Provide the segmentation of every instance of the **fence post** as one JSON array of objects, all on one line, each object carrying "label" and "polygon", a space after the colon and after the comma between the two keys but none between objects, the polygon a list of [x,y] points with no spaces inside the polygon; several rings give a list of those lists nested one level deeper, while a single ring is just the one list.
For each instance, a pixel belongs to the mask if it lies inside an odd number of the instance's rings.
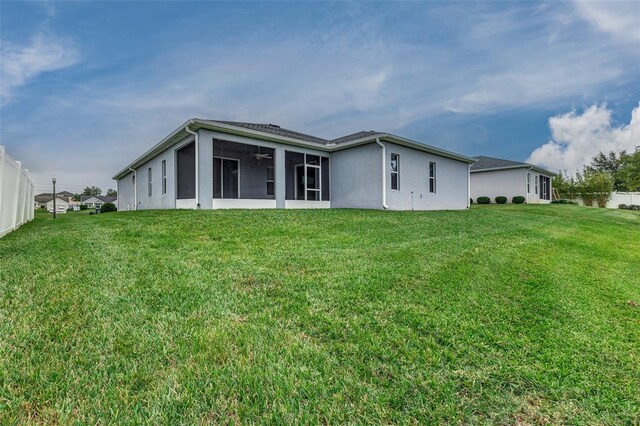
[{"label": "fence post", "polygon": [[17,219],[17,215],[19,207],[19,196],[20,184],[22,168],[22,161],[16,161],[17,165],[18,165],[17,180],[15,192],[13,211],[13,220],[11,228],[12,231],[16,229]]}]

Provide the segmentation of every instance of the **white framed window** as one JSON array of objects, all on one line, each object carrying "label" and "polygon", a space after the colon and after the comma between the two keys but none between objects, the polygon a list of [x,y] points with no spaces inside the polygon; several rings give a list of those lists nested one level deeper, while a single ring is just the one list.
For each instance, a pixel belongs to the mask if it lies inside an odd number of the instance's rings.
[{"label": "white framed window", "polygon": [[539,177],[537,174],[535,177],[535,193],[537,196],[538,192],[539,178]]},{"label": "white framed window", "polygon": [[390,174],[391,190],[399,190],[399,154],[392,153],[390,157]]},{"label": "white framed window", "polygon": [[432,193],[436,193],[436,163],[434,162],[429,162],[429,192]]},{"label": "white framed window", "polygon": [[267,166],[266,169],[266,195],[269,196],[274,196],[275,192],[275,184],[274,167],[272,166]]},{"label": "white framed window", "polygon": [[163,160],[161,164],[162,164],[162,194],[166,194],[167,190],[167,186],[166,167],[166,160]]},{"label": "white framed window", "polygon": [[527,173],[527,193],[530,193],[530,173]]},{"label": "white framed window", "polygon": [[148,197],[151,197],[152,195],[152,169],[150,166],[148,169]]}]

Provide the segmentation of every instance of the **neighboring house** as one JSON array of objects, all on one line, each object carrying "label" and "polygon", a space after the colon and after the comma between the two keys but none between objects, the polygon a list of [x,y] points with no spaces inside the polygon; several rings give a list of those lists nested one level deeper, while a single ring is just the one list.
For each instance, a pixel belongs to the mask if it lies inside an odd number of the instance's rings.
[{"label": "neighboring house", "polygon": [[89,208],[100,208],[103,204],[108,202],[116,204],[117,202],[117,197],[96,196],[92,196],[82,195],[81,198],[80,203],[85,205]]},{"label": "neighboring house", "polygon": [[466,209],[469,203],[469,166],[475,159],[387,133],[367,131],[329,140],[281,128],[277,125],[192,119],[182,125],[144,154],[115,175],[120,210],[192,208],[212,209],[233,208],[352,208],[411,210]]},{"label": "neighboring house", "polygon": [[[56,197],[56,211],[59,212],[66,212],[70,205],[67,199],[60,197]],[[49,212],[53,212],[53,198],[52,198],[47,202],[45,203],[45,207]]]},{"label": "neighboring house", "polygon": [[[53,197],[53,193],[43,193],[37,194],[34,198],[34,208],[48,208],[48,203],[52,204]],[[72,200],[73,194],[68,191],[63,191],[61,192],[56,192],[56,198],[64,201],[66,207],[76,203]]]},{"label": "neighboring house", "polygon": [[506,196],[510,203],[513,196],[524,196],[527,203],[549,203],[552,198],[552,178],[557,174],[532,164],[483,156],[473,157],[479,160],[471,166],[471,196],[475,201],[478,197],[486,196],[491,198],[491,202],[495,202],[495,196]]}]

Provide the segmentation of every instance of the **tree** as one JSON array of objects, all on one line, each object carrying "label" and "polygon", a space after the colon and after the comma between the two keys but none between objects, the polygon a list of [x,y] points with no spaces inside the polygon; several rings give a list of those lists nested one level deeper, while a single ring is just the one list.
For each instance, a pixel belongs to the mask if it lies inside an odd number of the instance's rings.
[{"label": "tree", "polygon": [[81,200],[81,194],[80,194],[77,193],[72,196],[72,200],[78,202]]},{"label": "tree", "polygon": [[601,152],[593,158],[590,165],[585,168],[595,172],[604,173],[608,173],[613,179],[613,187],[615,191],[622,191],[626,189],[625,185],[619,173],[620,170],[628,156],[625,150],[617,154],[612,151],[607,154]]},{"label": "tree", "polygon": [[101,189],[95,186],[90,186],[92,187],[85,187],[85,189],[83,191],[82,195],[95,196],[97,196],[101,195],[102,191]]},{"label": "tree", "polygon": [[640,191],[640,147],[638,147],[634,153],[626,156],[618,172],[619,177],[624,186],[624,189],[628,191]]},{"label": "tree", "polygon": [[578,191],[576,179],[565,171],[561,171],[552,179],[552,187],[556,189],[560,195],[561,198],[567,198],[573,200],[576,196],[579,191]]},{"label": "tree", "polygon": [[117,191],[111,188],[109,188],[106,193],[107,198],[108,197],[112,197],[117,198]]}]

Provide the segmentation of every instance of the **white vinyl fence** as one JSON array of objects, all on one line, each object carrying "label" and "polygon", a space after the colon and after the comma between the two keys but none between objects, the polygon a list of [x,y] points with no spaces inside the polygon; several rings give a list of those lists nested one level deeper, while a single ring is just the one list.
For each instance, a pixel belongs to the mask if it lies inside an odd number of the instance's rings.
[{"label": "white vinyl fence", "polygon": [[21,162],[13,159],[6,153],[4,147],[0,145],[0,238],[18,228],[23,224],[34,219],[34,198],[35,194],[34,185],[28,170],[22,168]]},{"label": "white vinyl fence", "polygon": [[[640,192],[613,192],[609,200],[606,205],[607,208],[617,209],[620,204],[633,205],[640,205]],[[584,205],[581,197],[577,196],[574,200],[580,204],[580,205]],[[597,202],[594,198],[593,206],[597,206]],[[565,199],[570,197],[566,196]]]}]

